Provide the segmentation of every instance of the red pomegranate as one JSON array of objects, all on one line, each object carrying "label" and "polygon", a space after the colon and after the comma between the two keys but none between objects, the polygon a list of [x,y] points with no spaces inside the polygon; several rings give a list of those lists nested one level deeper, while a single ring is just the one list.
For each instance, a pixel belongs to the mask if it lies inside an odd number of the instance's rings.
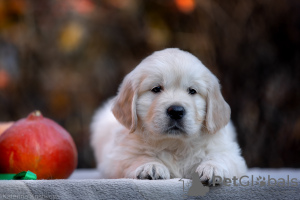
[{"label": "red pomegranate", "polygon": [[51,120],[42,116],[41,112],[37,111],[34,111],[25,118],[16,122],[0,136],[0,173],[18,173],[22,171],[27,171],[29,170],[36,174],[38,179],[64,179],[69,177],[77,166],[77,151],[73,140],[68,132],[58,124]]}]

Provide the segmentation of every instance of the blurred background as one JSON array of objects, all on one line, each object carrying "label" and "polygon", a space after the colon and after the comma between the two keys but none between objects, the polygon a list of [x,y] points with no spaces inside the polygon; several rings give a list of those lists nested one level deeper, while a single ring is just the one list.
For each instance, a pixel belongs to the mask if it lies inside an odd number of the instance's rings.
[{"label": "blurred background", "polygon": [[89,145],[89,126],[94,110],[108,98],[116,94],[118,86],[124,76],[130,71],[145,57],[154,51],[169,47],[177,47],[190,52],[197,56],[220,80],[224,97],[232,108],[232,119],[237,128],[239,145],[249,167],[300,167],[300,13],[300,0],[254,0],[250,1],[226,0],[94,0],[0,0],[0,121],[15,121],[26,116],[32,111],[38,109],[42,111],[43,115],[56,121],[71,133],[75,141],[79,154],[78,168],[87,168],[96,167],[92,151]]}]

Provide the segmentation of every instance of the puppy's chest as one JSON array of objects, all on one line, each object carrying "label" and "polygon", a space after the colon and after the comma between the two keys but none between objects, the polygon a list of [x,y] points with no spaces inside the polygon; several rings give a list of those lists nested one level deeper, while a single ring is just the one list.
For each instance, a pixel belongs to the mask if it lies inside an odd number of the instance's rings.
[{"label": "puppy's chest", "polygon": [[190,176],[195,170],[204,158],[205,158],[206,154],[202,149],[175,149],[171,150],[165,149],[157,154],[157,158],[161,160],[163,163],[169,170],[172,176],[179,178],[183,177],[184,178],[189,178],[189,174]]}]

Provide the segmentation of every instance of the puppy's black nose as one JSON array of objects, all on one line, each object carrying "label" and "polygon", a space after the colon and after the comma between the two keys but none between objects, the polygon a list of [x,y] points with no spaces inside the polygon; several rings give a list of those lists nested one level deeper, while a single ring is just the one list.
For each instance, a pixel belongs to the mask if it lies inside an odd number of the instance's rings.
[{"label": "puppy's black nose", "polygon": [[178,120],[182,118],[185,114],[185,110],[184,107],[175,105],[170,106],[167,110],[167,115],[172,119]]}]

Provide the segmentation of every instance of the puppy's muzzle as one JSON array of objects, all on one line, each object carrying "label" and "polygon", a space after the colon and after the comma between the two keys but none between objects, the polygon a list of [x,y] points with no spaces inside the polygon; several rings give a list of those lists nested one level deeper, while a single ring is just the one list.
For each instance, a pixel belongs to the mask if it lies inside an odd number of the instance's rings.
[{"label": "puppy's muzzle", "polygon": [[170,106],[167,110],[167,114],[171,119],[175,120],[179,120],[183,118],[185,114],[185,110],[184,107],[176,105],[174,105]]}]

